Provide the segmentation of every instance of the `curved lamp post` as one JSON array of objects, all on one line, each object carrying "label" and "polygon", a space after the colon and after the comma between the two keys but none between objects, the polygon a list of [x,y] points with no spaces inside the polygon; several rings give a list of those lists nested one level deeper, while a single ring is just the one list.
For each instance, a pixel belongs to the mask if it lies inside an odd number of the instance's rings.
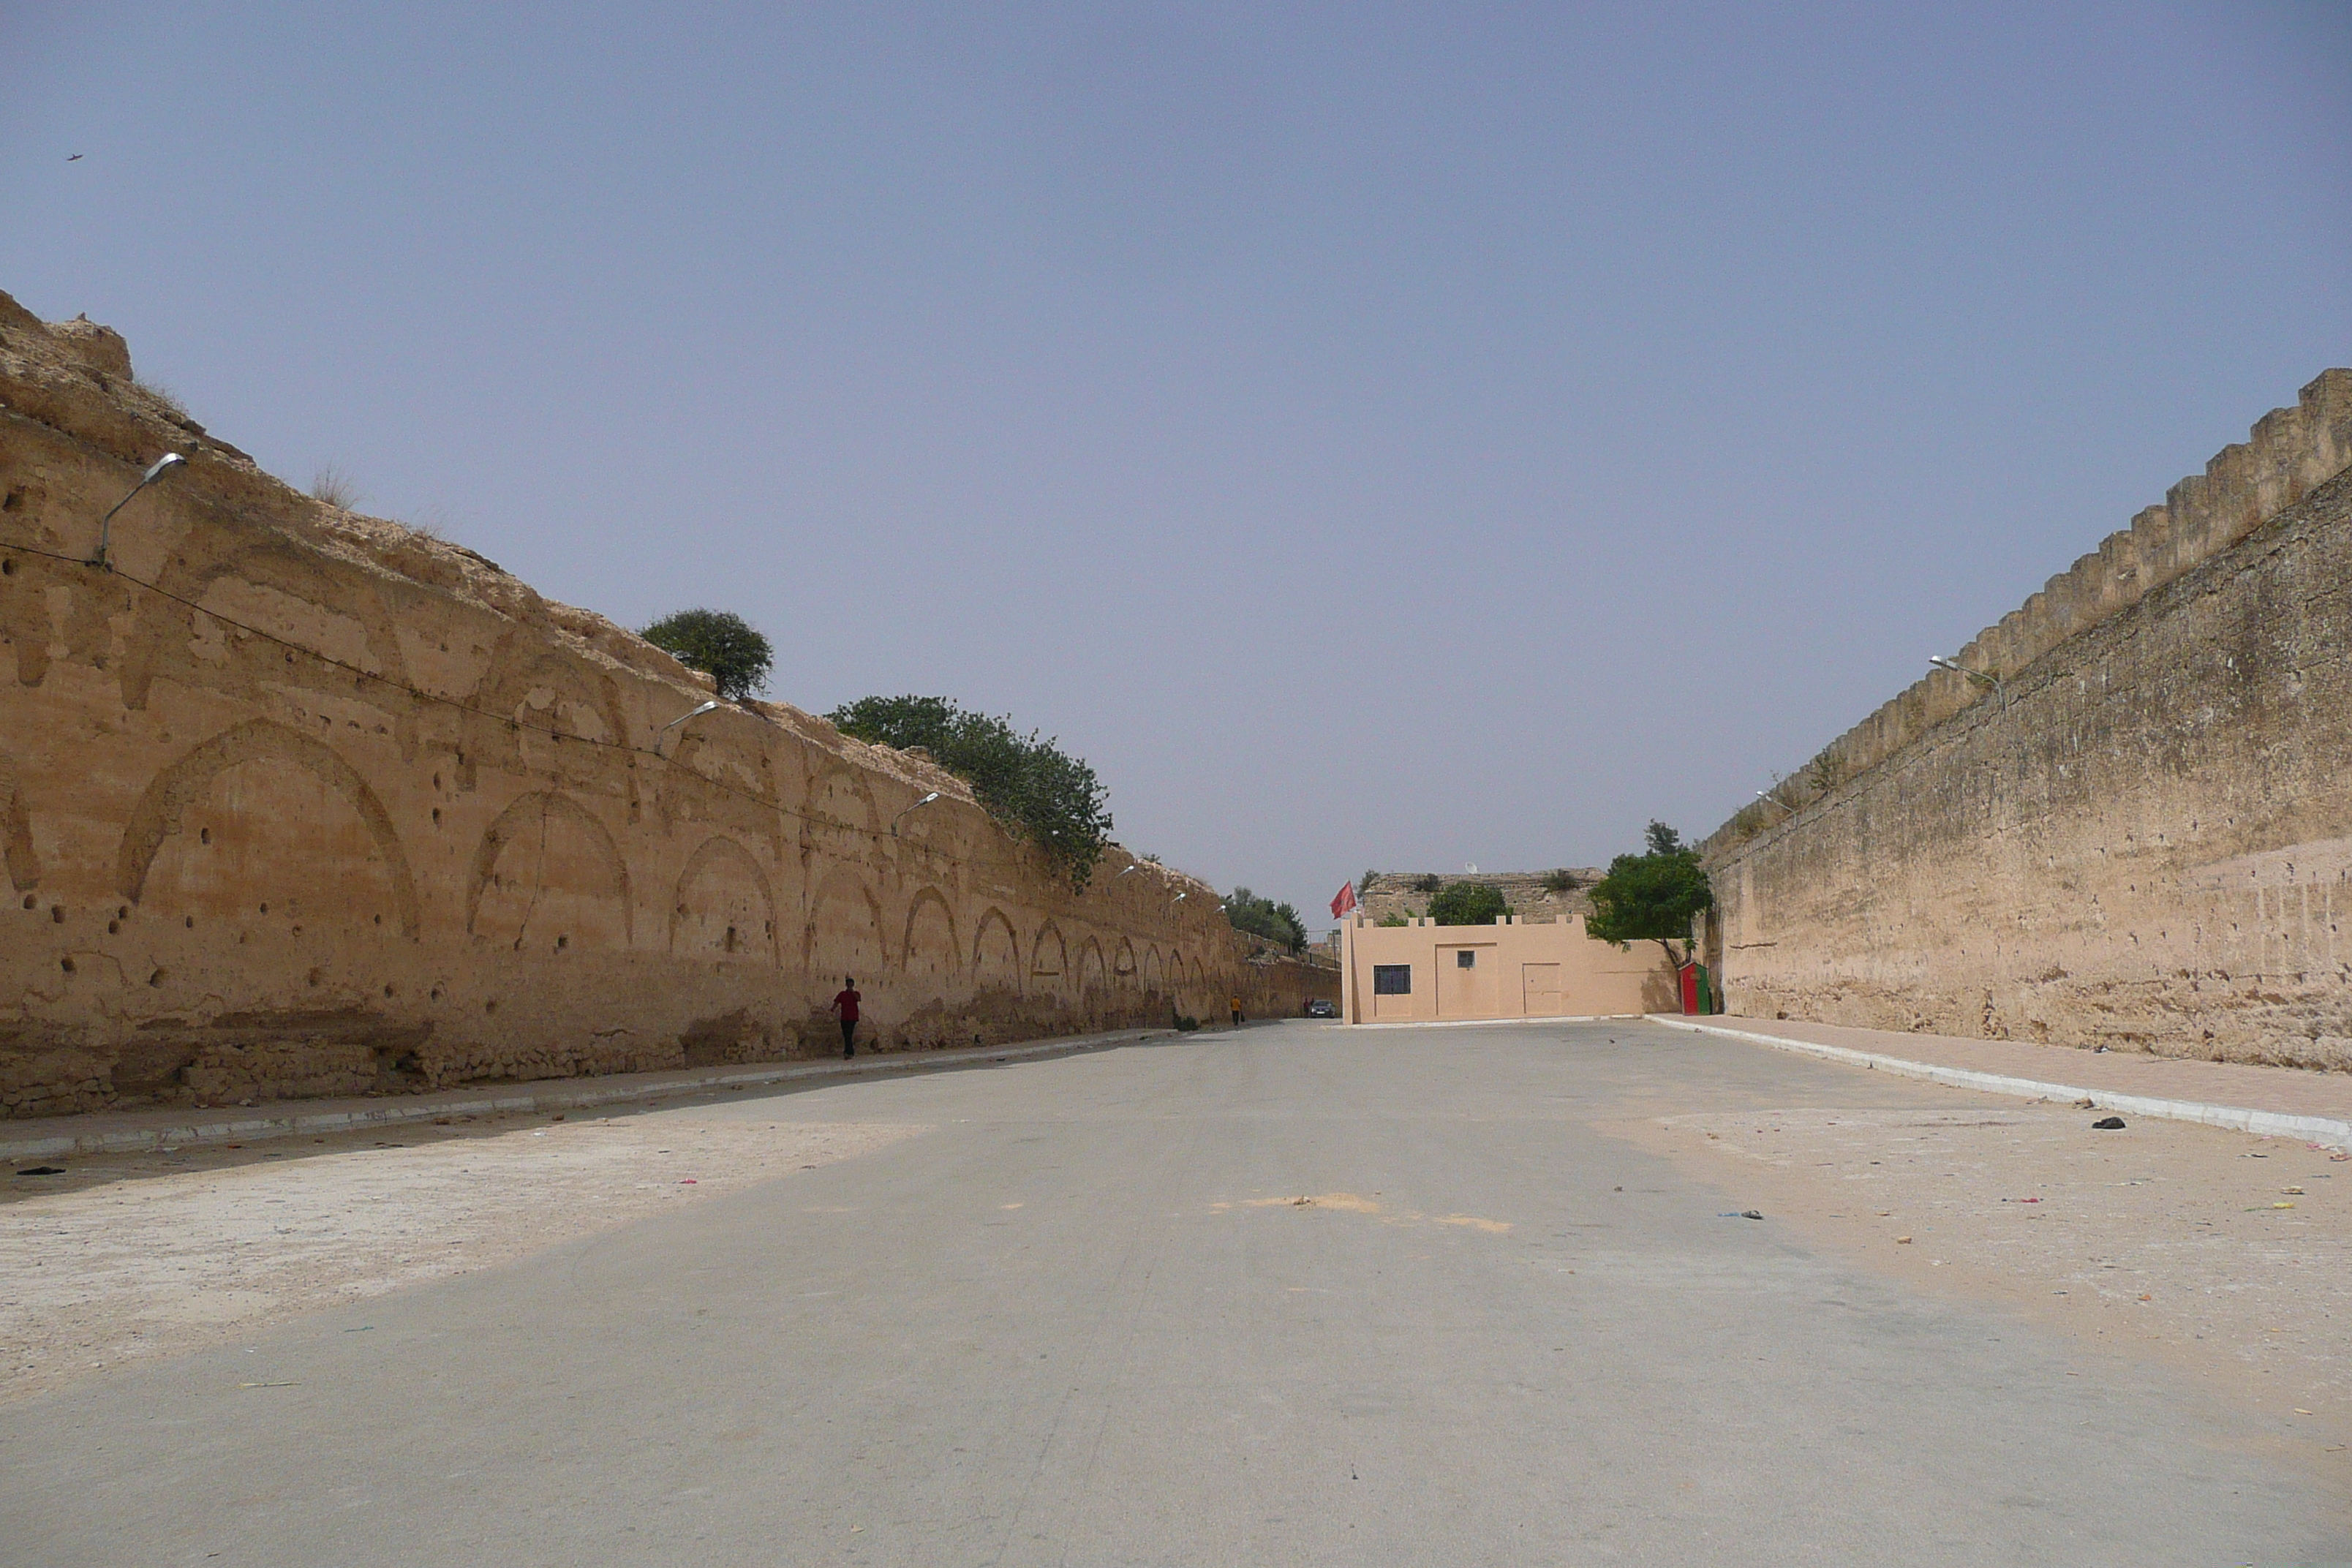
[{"label": "curved lamp post", "polygon": [[137,485],[110,509],[102,519],[100,535],[96,552],[87,564],[105,570],[111,570],[109,551],[111,521],[117,513],[142,491],[173,468],[185,465],[186,459],[177,452],[167,452],[147,469]]},{"label": "curved lamp post", "polygon": [[662,736],[668,731],[701,715],[718,710],[722,704],[717,700],[709,700],[663,725],[656,732],[655,750],[658,755]]},{"label": "curved lamp post", "polygon": [[912,811],[934,802],[940,798],[940,792],[933,791],[927,794],[916,802],[902,810],[894,816],[891,826],[891,833],[894,837],[898,837],[898,823]]},{"label": "curved lamp post", "polygon": [[2005,686],[1999,674],[1977,670],[1961,665],[1955,660],[1939,656],[1930,656],[1927,661],[1932,667],[1959,674],[1970,680],[1995,689],[2000,709],[2004,713],[2006,710]]}]

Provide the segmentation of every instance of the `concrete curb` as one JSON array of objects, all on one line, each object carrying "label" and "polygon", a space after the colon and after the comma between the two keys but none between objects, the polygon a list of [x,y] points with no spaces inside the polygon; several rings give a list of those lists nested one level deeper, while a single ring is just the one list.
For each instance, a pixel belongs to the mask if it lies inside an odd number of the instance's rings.
[{"label": "concrete curb", "polygon": [[1681,1016],[1652,1015],[1649,1021],[1674,1027],[1727,1037],[1850,1065],[1863,1066],[1954,1086],[2023,1097],[2093,1100],[2099,1109],[2206,1124],[2261,1136],[2294,1138],[2343,1150],[2352,1149],[2352,1122],[2327,1118],[2128,1094],[1919,1062],[1885,1055],[1691,1021]]},{"label": "concrete curb", "polygon": [[[1173,1029],[1154,1027],[950,1052],[879,1054],[853,1060],[675,1071],[548,1080],[498,1090],[457,1090],[359,1103],[341,1101],[311,1110],[249,1110],[217,1109],[184,1121],[168,1111],[54,1119],[83,1126],[0,1137],[0,1160],[150,1152],[156,1149],[394,1126],[441,1116],[579,1109],[631,1100],[826,1077],[849,1078],[1085,1051],[1181,1036]],[[92,1127],[91,1121],[117,1123]]]}]

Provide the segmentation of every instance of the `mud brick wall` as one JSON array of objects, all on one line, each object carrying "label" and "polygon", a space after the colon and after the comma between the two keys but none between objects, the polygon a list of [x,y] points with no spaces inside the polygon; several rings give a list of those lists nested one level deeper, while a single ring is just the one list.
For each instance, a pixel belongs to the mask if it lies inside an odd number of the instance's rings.
[{"label": "mud brick wall", "polygon": [[[1206,886],[1114,852],[1080,893],[991,821],[961,782],[920,759],[857,742],[789,705],[731,706],[664,731],[709,695],[707,681],[603,617],[547,601],[482,557],[396,524],[342,512],[292,491],[136,382],[121,337],[84,321],[47,326],[0,294],[0,1114],[25,1116],[139,1105],[410,1090],[452,1084],[761,1059],[838,1047],[824,1005],[847,973],[866,994],[866,1037],[884,1049],[919,1049],[1215,1015],[1246,966]],[[102,516],[166,448],[190,459],[114,520],[110,570],[90,565]]]},{"label": "mud brick wall", "polygon": [[1705,847],[1720,904],[1712,936],[1731,1012],[2247,1061],[2352,1068],[2352,371],[2329,371],[2209,466],[1962,653],[1961,662],[2000,672],[2006,696],[1943,674],[1926,679],[1830,748],[1780,793],[1780,805],[1743,811]]}]

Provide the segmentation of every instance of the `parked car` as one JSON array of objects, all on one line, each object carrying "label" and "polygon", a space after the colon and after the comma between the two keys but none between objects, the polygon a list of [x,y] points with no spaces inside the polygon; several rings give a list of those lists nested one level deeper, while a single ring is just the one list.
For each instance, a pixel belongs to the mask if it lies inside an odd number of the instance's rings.
[{"label": "parked car", "polygon": [[1339,1016],[1336,1002],[1322,998],[1308,999],[1306,1005],[1306,1016],[1317,1018],[1336,1018]]}]

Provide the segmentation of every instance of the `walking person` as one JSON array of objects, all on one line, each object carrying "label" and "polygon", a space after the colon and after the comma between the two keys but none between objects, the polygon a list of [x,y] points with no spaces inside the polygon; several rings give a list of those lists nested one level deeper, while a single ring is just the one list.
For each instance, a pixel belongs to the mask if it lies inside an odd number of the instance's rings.
[{"label": "walking person", "polygon": [[1243,1022],[1242,1000],[1237,994],[1230,997],[1233,1026],[1238,1027]]},{"label": "walking person", "polygon": [[862,997],[853,976],[845,976],[845,988],[833,999],[829,1010],[838,1014],[843,1041],[843,1053],[845,1059],[855,1058],[854,1036],[859,1018],[859,1006]]}]

